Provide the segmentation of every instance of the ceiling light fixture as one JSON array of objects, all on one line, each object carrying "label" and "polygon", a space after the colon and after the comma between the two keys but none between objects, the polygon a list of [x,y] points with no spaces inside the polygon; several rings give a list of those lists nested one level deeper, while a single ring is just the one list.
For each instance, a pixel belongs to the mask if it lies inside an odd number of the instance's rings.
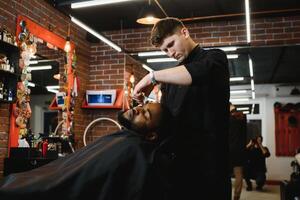
[{"label": "ceiling light fixture", "polygon": [[227,57],[229,59],[236,59],[240,56],[237,54],[228,54]]},{"label": "ceiling light fixture", "polygon": [[28,82],[28,86],[31,87],[35,87],[35,84],[31,82]]},{"label": "ceiling light fixture", "polygon": [[29,61],[29,65],[37,64],[43,62],[52,62],[56,60],[42,59],[40,60],[31,60]]},{"label": "ceiling light fixture", "polygon": [[234,99],[230,99],[230,102],[236,102],[249,101],[249,98],[238,98]]},{"label": "ceiling light fixture", "polygon": [[246,20],[246,27],[247,39],[247,43],[251,43],[251,37],[250,22],[250,9],[249,0],[245,0],[245,4]]},{"label": "ceiling light fixture", "polygon": [[218,48],[224,51],[236,51],[237,49],[237,47],[222,47]]},{"label": "ceiling light fixture", "polygon": [[255,92],[254,81],[252,77],[251,81],[251,85],[252,95],[252,99],[255,99]]},{"label": "ceiling light fixture", "polygon": [[229,92],[232,94],[243,94],[247,93],[247,90],[234,90]]},{"label": "ceiling light fixture", "polygon": [[149,52],[139,52],[138,55],[140,57],[154,56],[167,55],[165,52],[161,51],[153,51]]},{"label": "ceiling light fixture", "polygon": [[105,43],[119,52],[123,51],[122,50],[121,47],[120,47],[100,34],[98,33],[94,30],[83,23],[79,20],[75,18],[72,15],[71,17],[71,21],[73,22],[90,33]]},{"label": "ceiling light fixture", "polygon": [[36,60],[30,60],[29,63],[29,65],[36,64],[38,64],[38,61]]},{"label": "ceiling light fixture", "polygon": [[250,111],[243,111],[243,114],[250,114]]},{"label": "ceiling light fixture", "polygon": [[47,89],[59,89],[61,87],[59,85],[56,85],[52,86],[46,86]]},{"label": "ceiling light fixture", "polygon": [[252,104],[251,114],[252,112],[254,115],[255,105],[256,104]]},{"label": "ceiling light fixture", "polygon": [[252,91],[252,99],[255,99],[255,91]]},{"label": "ceiling light fixture", "polygon": [[254,81],[255,80],[251,79],[251,90],[254,91],[255,89],[254,85]]},{"label": "ceiling light fixture", "polygon": [[71,6],[72,9],[82,8],[86,7],[97,6],[109,4],[121,3],[122,2],[133,1],[131,0],[90,0],[92,1],[87,1],[75,3],[72,3]]},{"label": "ceiling light fixture", "polygon": [[249,110],[249,107],[237,107],[236,110],[239,111],[245,111]]},{"label": "ceiling light fixture", "polygon": [[231,83],[232,82],[235,81],[243,81],[244,79],[244,77],[234,77],[230,78]]},{"label": "ceiling light fixture", "polygon": [[155,58],[151,59],[147,59],[147,63],[151,63],[166,62],[177,62],[177,60],[173,58]]},{"label": "ceiling light fixture", "polygon": [[249,55],[248,59],[249,65],[250,77],[253,77],[253,63],[251,58]]},{"label": "ceiling light fixture", "polygon": [[31,71],[42,70],[47,70],[52,69],[52,66],[50,65],[46,65],[42,66],[33,66],[26,68]]},{"label": "ceiling light fixture", "polygon": [[212,49],[217,49],[215,48],[220,49],[227,52],[230,51],[236,51],[238,47],[233,46],[230,46],[226,47],[204,47],[203,49],[207,50]]},{"label": "ceiling light fixture", "polygon": [[145,64],[142,64],[142,67],[148,71],[150,71],[148,72],[154,71],[154,70],[150,68],[150,67]]},{"label": "ceiling light fixture", "polygon": [[142,24],[149,25],[154,24],[158,21],[161,20],[157,17],[156,17],[155,13],[155,9],[153,5],[151,4],[151,0],[148,0],[148,5],[147,5],[142,9],[138,15],[138,19],[136,21],[137,23]]}]

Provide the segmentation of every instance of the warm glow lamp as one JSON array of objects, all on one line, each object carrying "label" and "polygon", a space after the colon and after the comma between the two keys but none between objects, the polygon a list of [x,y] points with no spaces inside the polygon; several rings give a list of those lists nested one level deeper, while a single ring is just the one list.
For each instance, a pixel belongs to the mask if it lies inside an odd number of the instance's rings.
[{"label": "warm glow lamp", "polygon": [[70,25],[69,23],[68,30],[68,34],[66,38],[66,42],[64,47],[64,51],[68,53],[68,51],[69,53],[71,49],[70,38]]},{"label": "warm glow lamp", "polygon": [[158,21],[159,21],[159,17],[158,19],[155,15],[155,9],[153,5],[152,5],[150,0],[149,1],[148,5],[144,7],[141,11],[138,16],[138,19],[135,21],[138,23],[147,25],[154,24]]},{"label": "warm glow lamp", "polygon": [[65,46],[64,47],[64,51],[68,53],[68,51],[69,53],[71,49],[70,38],[71,37],[67,36]]}]

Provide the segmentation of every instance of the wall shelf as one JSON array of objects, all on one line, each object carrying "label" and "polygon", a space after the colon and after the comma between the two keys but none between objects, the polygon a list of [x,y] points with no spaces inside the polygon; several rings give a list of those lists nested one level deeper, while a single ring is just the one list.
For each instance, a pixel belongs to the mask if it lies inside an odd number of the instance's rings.
[{"label": "wall shelf", "polygon": [[56,97],[54,97],[48,108],[50,109],[48,110],[63,110],[61,109],[63,108],[58,106],[56,101]]}]

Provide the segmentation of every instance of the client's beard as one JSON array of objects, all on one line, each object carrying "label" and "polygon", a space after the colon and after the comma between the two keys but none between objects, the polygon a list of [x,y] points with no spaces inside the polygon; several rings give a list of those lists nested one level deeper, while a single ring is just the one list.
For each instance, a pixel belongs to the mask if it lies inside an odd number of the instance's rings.
[{"label": "client's beard", "polygon": [[119,111],[118,114],[118,122],[127,129],[132,131],[136,131],[135,132],[142,135],[148,132],[148,130],[144,128],[138,127],[131,121],[124,117],[123,113],[126,111]]},{"label": "client's beard", "polygon": [[119,123],[123,126],[128,129],[131,129],[132,128],[132,124],[131,121],[130,121],[126,118],[125,118],[123,114],[124,114],[125,111],[119,111],[117,116]]},{"label": "client's beard", "polygon": [[137,131],[140,130],[136,127],[134,125],[131,121],[124,117],[124,115],[123,115],[125,111],[119,111],[117,115],[118,121],[119,123],[127,129],[134,131],[138,134],[142,136],[144,136],[145,139],[149,141],[153,141],[157,140],[157,135],[153,133],[154,134],[146,134],[146,132],[141,131]]}]

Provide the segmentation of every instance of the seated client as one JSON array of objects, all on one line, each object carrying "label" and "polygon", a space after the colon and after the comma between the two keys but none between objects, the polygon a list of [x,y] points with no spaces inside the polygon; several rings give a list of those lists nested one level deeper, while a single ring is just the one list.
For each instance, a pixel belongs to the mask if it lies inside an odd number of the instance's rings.
[{"label": "seated client", "polygon": [[159,103],[149,103],[118,114],[118,120],[125,129],[106,136],[101,137],[92,143],[63,158],[60,158],[48,164],[30,171],[12,174],[4,178],[0,184],[0,199],[3,200],[28,200],[66,199],[79,200],[86,199],[117,200],[134,200],[157,199],[161,198],[159,192],[153,193],[159,190],[159,186],[151,173],[153,155],[163,139],[162,133],[164,129],[165,120],[170,119],[167,112]]}]

